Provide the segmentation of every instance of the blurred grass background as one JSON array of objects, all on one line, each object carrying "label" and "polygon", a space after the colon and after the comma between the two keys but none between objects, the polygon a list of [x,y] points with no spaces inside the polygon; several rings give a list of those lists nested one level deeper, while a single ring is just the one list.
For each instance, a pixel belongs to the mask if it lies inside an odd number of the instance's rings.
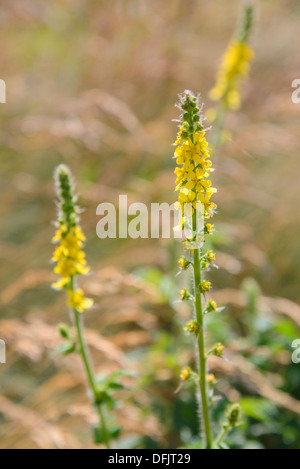
[{"label": "blurred grass background", "polygon": [[[193,360],[190,340],[182,335],[182,327],[191,314],[187,308],[177,304],[176,265],[181,246],[166,240],[99,240],[96,235],[96,206],[103,201],[117,203],[119,194],[128,194],[129,202],[175,202],[172,147],[176,132],[174,103],[179,93],[188,88],[201,93],[208,109],[211,105],[207,97],[224,50],[232,36],[242,2],[178,0],[127,0],[103,1],[55,0],[48,2],[7,2],[0,7],[1,77],[7,83],[7,104],[1,106],[0,152],[1,224],[0,236],[1,288],[0,337],[7,342],[7,364],[0,367],[0,448],[92,448],[90,426],[93,419],[83,385],[83,376],[77,357],[56,358],[50,354],[60,342],[55,329],[58,322],[68,320],[63,296],[51,291],[49,285],[53,278],[50,262],[55,211],[52,175],[56,164],[67,163],[77,177],[81,205],[85,207],[81,222],[88,237],[87,254],[94,274],[82,281],[87,293],[95,298],[96,308],[86,314],[89,340],[98,372],[102,373],[127,368],[138,372],[138,380],[128,379],[130,390],[119,393],[123,403],[114,412],[116,421],[124,428],[119,446],[149,448],[197,444],[197,425],[192,389],[185,389],[175,396],[180,368]],[[300,221],[298,171],[300,107],[291,102],[291,82],[299,76],[299,52],[296,38],[299,30],[300,6],[298,0],[264,0],[259,3],[253,43],[256,53],[250,79],[243,88],[243,110],[228,117],[226,124],[232,136],[216,157],[214,178],[219,213],[214,221],[218,230],[213,240],[221,269],[210,274],[218,302],[228,306],[222,315],[210,318],[208,341],[223,341],[227,347],[226,360],[214,359],[209,365],[218,378],[218,417],[228,402],[240,399],[246,416],[241,431],[232,435],[230,443],[235,448],[300,448],[300,366],[291,363],[291,341],[300,337],[299,252]]]}]

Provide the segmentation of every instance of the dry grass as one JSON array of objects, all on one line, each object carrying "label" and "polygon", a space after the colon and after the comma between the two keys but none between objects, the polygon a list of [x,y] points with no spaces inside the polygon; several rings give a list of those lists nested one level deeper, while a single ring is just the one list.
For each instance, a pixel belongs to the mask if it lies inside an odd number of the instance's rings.
[{"label": "dry grass", "polygon": [[[170,247],[165,241],[149,240],[101,241],[96,238],[96,206],[103,201],[117,202],[119,193],[127,193],[130,201],[173,201],[173,170],[170,145],[175,135],[173,104],[178,93],[187,88],[201,91],[205,100],[225,43],[230,39],[240,1],[233,0],[224,8],[224,1],[205,2],[187,1],[94,1],[58,0],[50,3],[16,2],[0,7],[2,50],[2,75],[8,86],[7,104],[2,107],[0,182],[1,187],[0,294],[1,309],[0,335],[7,343],[8,353],[7,364],[0,367],[1,392],[0,403],[0,444],[2,448],[91,448],[89,429],[93,417],[90,413],[79,362],[76,357],[48,358],[59,341],[54,328],[58,322],[67,320],[63,297],[51,292],[49,285],[53,278],[49,264],[55,207],[53,203],[52,173],[57,163],[67,162],[77,176],[82,205],[86,207],[82,221],[89,240],[87,247],[94,274],[85,280],[86,291],[96,299],[96,308],[87,314],[88,339],[99,373],[126,367],[144,374],[144,349],[154,342],[157,331],[170,327],[176,314],[184,319],[186,311],[177,313],[172,305],[164,302],[157,287],[136,275],[136,269],[148,265],[167,273],[171,270]],[[220,211],[216,224],[222,225],[224,243],[218,247],[221,271],[215,274],[214,283],[221,289],[215,296],[243,314],[245,300],[239,289],[242,280],[250,276],[256,278],[265,294],[259,309],[267,314],[287,316],[300,328],[299,291],[299,240],[300,230],[298,168],[300,145],[298,135],[300,107],[291,103],[291,81],[298,77],[297,44],[299,5],[297,1],[264,1],[261,6],[254,41],[257,56],[249,83],[245,86],[243,112],[228,117],[227,126],[232,132],[232,141],[225,145],[216,162],[215,185],[220,189],[216,198]],[[218,372],[232,375],[250,389],[292,412],[300,413],[300,402],[278,389],[282,384],[263,375],[244,357],[240,345],[229,353],[230,362],[216,360],[212,365]],[[152,402],[147,390],[133,387],[122,395],[125,405],[117,413],[117,419],[124,427],[126,436],[143,435],[159,439],[166,446],[168,438],[156,417],[146,412]],[[156,371],[158,381],[166,383],[166,388],[155,391],[174,400],[172,373],[161,361]]]}]

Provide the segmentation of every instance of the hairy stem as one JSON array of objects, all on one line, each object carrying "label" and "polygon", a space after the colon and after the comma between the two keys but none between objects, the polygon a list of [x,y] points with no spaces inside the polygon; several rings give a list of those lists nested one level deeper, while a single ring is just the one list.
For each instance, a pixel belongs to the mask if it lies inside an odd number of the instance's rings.
[{"label": "hairy stem", "polygon": [[220,104],[217,109],[217,116],[216,120],[214,124],[214,129],[215,127],[214,134],[212,140],[213,154],[216,155],[220,146],[222,142],[222,134],[224,126],[225,116],[226,118],[226,112],[222,104]]},{"label": "hairy stem", "polygon": [[[88,348],[85,342],[84,335],[83,331],[84,329],[82,318],[80,313],[74,308],[72,308],[78,341],[79,347],[79,352],[81,356],[83,362],[89,385],[91,391],[93,395],[93,404],[97,411],[99,418],[99,426],[102,430],[104,444],[109,450],[110,446],[110,440],[105,417],[101,404],[98,401],[97,385],[96,384],[95,379],[92,368],[92,364],[89,353]],[[71,288],[74,292],[75,289],[74,278],[71,278]]]},{"label": "hairy stem", "polygon": [[[206,379],[206,365],[205,342],[204,317],[202,307],[202,301],[200,288],[201,278],[200,249],[195,249],[193,255],[194,259],[193,266],[194,270],[195,298],[195,309],[197,321],[199,324],[199,332],[197,344],[198,348],[199,372],[199,381],[202,409],[202,414],[206,439],[206,445],[207,449],[212,449],[212,437],[209,406],[208,399]],[[197,215],[196,210],[193,216],[193,228],[195,233],[197,226]]]}]

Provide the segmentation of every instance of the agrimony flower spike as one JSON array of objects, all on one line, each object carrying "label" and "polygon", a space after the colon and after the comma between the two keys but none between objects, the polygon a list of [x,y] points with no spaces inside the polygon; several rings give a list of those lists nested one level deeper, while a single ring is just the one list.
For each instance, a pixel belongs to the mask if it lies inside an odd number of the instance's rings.
[{"label": "agrimony flower spike", "polygon": [[[193,372],[192,374],[199,387],[201,398],[201,411],[206,439],[206,447],[210,449],[213,443],[210,419],[210,396],[216,381],[213,375],[207,375],[206,365],[207,357],[205,349],[204,318],[207,313],[217,310],[217,304],[210,299],[204,308],[202,304],[211,288],[211,282],[202,279],[202,270],[206,270],[214,262],[215,253],[210,250],[204,253],[202,247],[206,235],[213,231],[213,225],[207,222],[213,215],[217,207],[211,199],[216,190],[212,185],[210,177],[213,170],[206,138],[206,132],[203,125],[202,109],[199,98],[189,91],[185,91],[180,97],[178,106],[182,112],[180,120],[179,131],[176,142],[175,158],[178,166],[175,170],[176,178],[176,189],[179,193],[177,207],[186,215],[186,204],[191,207],[192,228],[194,233],[198,229],[197,222],[199,215],[203,217],[203,224],[201,236],[202,243],[184,243],[184,247],[188,251],[189,261],[184,256],[178,261],[182,271],[187,264],[192,265],[194,273],[194,290],[191,294],[186,290],[180,290],[181,300],[193,300],[195,312],[195,320],[190,321],[185,327],[185,331],[193,335],[197,342],[199,369],[197,373]],[[191,372],[187,373],[185,368],[181,375],[181,380],[185,381],[189,379]],[[185,226],[185,216],[180,225]]]},{"label": "agrimony flower spike", "polygon": [[75,308],[80,313],[81,313],[93,306],[93,301],[85,297],[82,289],[74,289],[74,278],[79,275],[85,275],[89,273],[90,268],[88,267],[83,248],[85,237],[79,224],[79,209],[77,205],[77,200],[74,194],[74,186],[70,172],[67,166],[59,165],[55,172],[55,180],[58,199],[58,215],[57,230],[52,242],[57,244],[52,260],[56,265],[53,271],[60,276],[60,279],[52,285],[54,289],[62,290],[63,289],[67,290],[69,299],[68,305]]},{"label": "agrimony flower spike", "polygon": [[[210,218],[217,207],[210,199],[216,191],[212,186],[210,175],[213,170],[208,149],[208,144],[203,124],[203,119],[199,97],[194,96],[190,91],[186,91],[178,97],[180,98],[178,106],[182,111],[181,120],[179,128],[179,132],[175,143],[176,147],[174,156],[178,166],[175,170],[176,178],[176,189],[179,193],[176,208],[181,210],[183,214],[191,215],[195,212],[198,203],[203,204],[204,208],[204,218]],[[187,214],[189,206],[191,209],[191,213]],[[185,218],[183,218],[182,225],[185,226]]]},{"label": "agrimony flower spike", "polygon": [[77,199],[74,193],[74,186],[71,174],[67,166],[59,165],[55,172],[55,178],[56,190],[58,198],[58,213],[57,230],[52,241],[57,244],[52,260],[56,264],[54,270],[60,277],[58,281],[52,285],[55,289],[67,291],[68,299],[67,303],[72,312],[74,324],[76,331],[76,340],[73,336],[71,329],[65,324],[59,324],[58,330],[62,338],[68,341],[64,348],[65,354],[72,353],[76,351],[81,355],[88,382],[92,399],[92,403],[96,410],[99,418],[99,425],[94,429],[95,439],[96,443],[104,443],[108,448],[112,435],[106,424],[106,420],[104,409],[106,401],[103,396],[110,398],[107,393],[100,392],[93,370],[92,364],[84,337],[84,328],[81,313],[92,307],[93,303],[91,299],[85,297],[82,289],[76,287],[76,277],[88,274],[89,270],[83,249],[85,237],[79,224],[79,209],[77,203]]},{"label": "agrimony flower spike", "polygon": [[235,111],[239,109],[241,104],[241,82],[249,76],[250,64],[254,57],[254,52],[249,44],[249,40],[253,24],[254,9],[252,5],[248,5],[245,10],[242,25],[236,36],[231,42],[223,58],[220,69],[217,75],[216,83],[210,94],[211,99],[220,103],[224,111]]}]

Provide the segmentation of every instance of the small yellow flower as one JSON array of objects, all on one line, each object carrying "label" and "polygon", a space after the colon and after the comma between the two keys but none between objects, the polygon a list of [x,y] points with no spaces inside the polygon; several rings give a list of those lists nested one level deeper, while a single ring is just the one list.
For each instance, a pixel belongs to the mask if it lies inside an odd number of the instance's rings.
[{"label": "small yellow flower", "polygon": [[218,307],[216,302],[212,300],[209,300],[207,303],[206,307],[206,311],[208,312],[212,312],[216,311]]},{"label": "small yellow flower", "polygon": [[213,225],[209,223],[208,222],[205,226],[207,233],[210,234],[214,229],[214,225]]},{"label": "small yellow flower", "polygon": [[220,343],[219,343],[215,345],[214,351],[216,356],[221,357],[224,351],[225,347]]},{"label": "small yellow flower", "polygon": [[84,297],[84,293],[82,289],[77,289],[76,291],[70,290],[68,290],[68,298],[69,296],[68,306],[69,306],[76,309],[79,313],[82,313],[93,306],[94,303],[92,299]]},{"label": "small yellow flower", "polygon": [[192,299],[192,297],[188,290],[186,289],[182,290],[180,290],[179,293],[180,297],[182,301],[186,301]]},{"label": "small yellow flower", "polygon": [[211,282],[204,280],[200,283],[200,289],[201,293],[205,293],[210,291],[211,287]]},{"label": "small yellow flower", "polygon": [[180,268],[184,270],[186,270],[191,264],[192,263],[188,261],[185,257],[181,257],[178,262]]},{"label": "small yellow flower", "polygon": [[206,381],[211,385],[215,385],[217,382],[216,378],[214,374],[207,374],[206,377]]},{"label": "small yellow flower", "polygon": [[200,324],[196,321],[190,321],[184,328],[184,330],[185,332],[197,335],[199,334],[200,326]]},{"label": "small yellow flower", "polygon": [[214,259],[215,260],[216,255],[215,254],[213,251],[210,251],[208,254],[208,259],[211,263]]},{"label": "small yellow flower", "polygon": [[189,367],[186,367],[181,371],[180,378],[182,381],[187,381],[191,376],[191,369]]},{"label": "small yellow flower", "polygon": [[56,282],[52,284],[52,288],[56,290],[60,290],[64,289],[68,287],[70,282],[70,278],[68,277],[62,277],[61,279]]}]

